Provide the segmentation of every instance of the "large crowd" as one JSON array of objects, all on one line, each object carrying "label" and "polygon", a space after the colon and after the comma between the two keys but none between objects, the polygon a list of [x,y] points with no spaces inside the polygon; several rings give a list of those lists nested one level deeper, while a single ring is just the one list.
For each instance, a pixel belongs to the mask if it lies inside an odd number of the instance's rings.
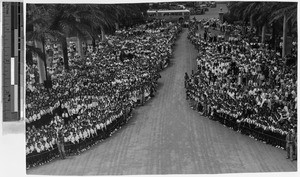
[{"label": "large crowd", "polygon": [[59,54],[47,69],[48,74],[51,78],[52,84],[50,88],[45,87],[44,84],[38,82],[37,75],[38,70],[36,65],[27,66],[26,111],[26,149],[27,167],[33,166],[44,163],[54,158],[58,155],[57,148],[57,134],[58,130],[63,130],[64,134],[64,140],[66,144],[66,151],[70,153],[79,153],[88,148],[99,140],[107,137],[129,119],[131,115],[131,110],[137,106],[142,105],[149,99],[154,96],[157,88],[157,82],[160,77],[159,71],[167,67],[176,38],[181,30],[180,24],[174,23],[167,23],[163,21],[156,21],[124,30],[118,30],[115,35],[108,36],[106,41],[97,43],[96,48],[92,49],[90,45],[86,47],[85,56],[79,56],[77,51],[71,44],[69,47],[69,56],[70,70],[64,70],[62,63],[62,58]]},{"label": "large crowd", "polygon": [[[58,156],[57,143],[57,131],[63,130],[67,153],[79,153],[109,136],[130,118],[132,109],[143,104],[149,99],[155,96],[157,82],[160,77],[159,72],[167,66],[172,55],[173,46],[177,37],[181,30],[181,26],[176,23],[167,23],[163,21],[155,21],[132,28],[116,31],[115,35],[108,36],[106,41],[97,43],[95,49],[90,45],[85,46],[85,56],[79,56],[77,48],[69,44],[69,70],[64,69],[62,56],[57,53],[57,44],[54,44],[54,52],[56,57],[47,69],[47,74],[51,79],[52,83],[50,88],[38,82],[38,69],[35,64],[31,66],[27,65],[26,84],[26,151],[27,167],[45,163]],[[197,58],[197,71],[185,76],[185,83],[187,98],[192,101],[195,109],[212,119],[217,120],[225,125],[250,136],[275,146],[284,147],[286,142],[285,138],[291,133],[296,134],[297,126],[297,69],[295,65],[289,64],[277,53],[266,45],[262,45],[246,36],[242,36],[241,27],[222,23],[217,19],[190,22],[188,37],[198,50],[199,54]],[[199,28],[204,28],[204,35],[198,33]],[[216,30],[220,30],[225,35],[212,33]]]},{"label": "large crowd", "polygon": [[[288,62],[286,58],[281,57],[279,53],[271,49],[268,44],[262,44],[242,34],[242,27],[231,25],[229,27],[217,20],[212,20],[205,22],[200,22],[194,21],[190,27],[188,36],[199,52],[197,59],[197,71],[193,72],[190,76],[186,74],[185,81],[187,99],[191,100],[194,109],[207,116],[235,130],[247,135],[275,146],[285,148],[287,135],[293,134],[295,142],[297,139],[297,100],[297,66]],[[223,34],[225,29],[228,34]],[[204,31],[203,35],[198,31]]]}]

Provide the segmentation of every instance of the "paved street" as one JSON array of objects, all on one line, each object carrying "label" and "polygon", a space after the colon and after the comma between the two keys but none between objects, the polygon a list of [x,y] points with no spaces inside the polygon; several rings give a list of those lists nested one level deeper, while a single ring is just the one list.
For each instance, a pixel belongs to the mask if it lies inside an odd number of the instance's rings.
[{"label": "paved street", "polygon": [[[93,147],[79,156],[73,156],[63,160],[56,160],[45,165],[28,170],[27,174],[54,175],[126,175],[159,174],[200,174],[246,172],[284,172],[297,170],[297,163],[285,159],[285,151],[262,143],[227,128],[218,123],[200,115],[189,107],[188,103],[185,99],[185,92],[183,82],[185,72],[191,73],[191,70],[195,69],[196,63],[195,61],[197,53],[193,46],[187,38],[188,29],[184,29],[176,44],[174,56],[169,67],[161,73],[162,77],[159,81],[159,89],[155,98],[147,102],[145,106],[137,108],[134,112],[133,118],[121,129],[116,132],[113,136]],[[219,9],[218,5],[217,7],[203,15],[196,18],[208,18],[216,14]]]},{"label": "paved street", "polygon": [[218,5],[214,8],[209,8],[209,11],[206,11],[205,14],[201,15],[195,15],[190,17],[193,18],[195,17],[198,20],[202,19],[217,18],[219,17],[220,8],[222,8],[222,12],[225,13],[228,11],[226,4],[216,4]]}]

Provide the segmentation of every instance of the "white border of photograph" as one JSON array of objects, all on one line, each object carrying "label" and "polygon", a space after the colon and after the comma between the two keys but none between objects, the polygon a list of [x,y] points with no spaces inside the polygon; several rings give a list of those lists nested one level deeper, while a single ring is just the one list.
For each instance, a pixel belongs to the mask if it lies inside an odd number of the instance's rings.
[{"label": "white border of photograph", "polygon": [[[0,166],[0,176],[6,177],[7,176],[47,176],[45,175],[26,175],[25,152],[25,135],[24,128],[23,132],[17,133],[13,132],[3,135],[2,128],[2,119],[3,115],[2,112],[3,108],[2,91],[2,64],[0,61],[0,69],[1,73],[0,80],[0,117],[1,121],[0,128],[1,132],[0,139],[0,157],[1,161]],[[50,0],[46,1],[40,0],[27,0],[23,1],[13,0],[12,0],[6,2],[25,2],[23,7],[24,11],[24,33],[25,31],[26,22],[25,13],[26,3],[108,3],[139,3],[160,2],[189,1],[187,0],[137,0],[133,1],[123,0],[102,0],[98,1],[84,0],[75,0],[71,1],[63,0]],[[297,172],[283,172],[275,173],[271,172],[261,173],[241,173],[219,174],[212,174],[208,175],[206,174],[184,175],[183,176],[225,176],[223,177],[230,176],[264,176],[268,177],[287,176],[292,177],[299,176],[299,164],[297,161]],[[2,1],[1,4],[0,17],[1,17],[0,21],[2,26]],[[2,46],[2,27],[1,27],[0,31],[1,37],[0,42],[0,46]],[[167,176],[165,175],[150,175],[153,176]],[[183,175],[167,175],[170,176],[181,176]],[[298,20],[299,18],[299,5],[298,7]],[[24,35],[24,43],[26,40],[26,35]],[[2,59],[2,48],[0,54]],[[300,1],[289,0],[294,2],[298,2]],[[24,66],[26,65],[25,58],[24,60]],[[24,46],[24,53],[25,53],[25,44]],[[298,24],[298,31],[299,29],[299,22]],[[24,74],[26,73],[24,68]],[[24,93],[25,91],[25,85],[24,87]],[[139,176],[141,175],[133,175],[135,176]],[[22,121],[24,124],[24,119]],[[24,58],[26,55],[24,54]],[[299,35],[298,40],[299,42]],[[25,111],[25,105],[24,108]],[[147,175],[142,175],[143,176]]]}]

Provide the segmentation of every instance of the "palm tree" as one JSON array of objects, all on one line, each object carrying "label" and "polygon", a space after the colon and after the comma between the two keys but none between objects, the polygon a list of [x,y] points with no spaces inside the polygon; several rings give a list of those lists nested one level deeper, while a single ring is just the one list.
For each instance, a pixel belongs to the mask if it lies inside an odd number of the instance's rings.
[{"label": "palm tree", "polygon": [[[264,43],[265,39],[265,32],[268,26],[268,25],[272,24],[273,30],[273,37],[275,30],[275,22],[283,18],[283,47],[282,52],[283,50],[283,56],[285,56],[286,46],[286,40],[287,24],[290,20],[293,27],[297,21],[297,3],[293,2],[231,2],[229,5],[229,11],[241,19],[245,21],[249,16],[250,18],[250,26],[254,25],[257,27],[262,27],[261,32],[261,42]],[[251,23],[252,19],[256,19],[254,23]]]},{"label": "palm tree", "polygon": [[[230,2],[228,8],[230,13],[237,17],[239,17],[239,19],[245,21],[247,23],[249,20],[249,16],[245,15],[244,10],[245,12],[245,9],[252,3],[250,2]],[[253,18],[250,18],[250,22],[251,20]]]},{"label": "palm tree", "polygon": [[266,30],[270,22],[270,16],[272,13],[277,7],[277,3],[271,2],[255,2],[257,3],[253,3],[249,8],[249,12],[252,11],[256,20],[257,26],[261,26],[261,43],[265,43],[265,36]]},{"label": "palm tree", "polygon": [[95,40],[100,34],[102,40],[105,40],[105,33],[114,33],[116,22],[120,22],[120,19],[127,21],[132,18],[133,15],[141,15],[141,11],[144,11],[146,4],[111,5],[105,4],[94,5],[96,4],[82,4],[78,5],[68,4],[40,4],[38,5],[29,5],[29,7],[33,9],[35,8],[40,10],[30,11],[32,15],[28,15],[29,21],[33,21],[30,23],[37,23],[37,18],[39,23],[43,22],[43,25],[34,24],[34,29],[30,31],[32,36],[27,39],[34,39],[33,34],[40,33],[38,39],[40,48],[42,49],[45,43],[45,39],[49,38],[56,39],[61,43],[64,61],[65,70],[69,70],[68,59],[68,49],[67,38],[76,36],[78,39],[77,46],[80,56],[83,56],[82,47],[82,40],[92,39],[95,47]]},{"label": "palm tree", "polygon": [[68,66],[67,43],[67,37],[76,36],[79,38],[78,46],[79,51],[82,51],[81,40],[86,40],[84,39],[90,38],[95,39],[100,33],[102,36],[102,40],[106,39],[105,38],[105,34],[107,30],[114,26],[116,19],[114,5],[108,5],[104,4],[98,5],[70,5],[72,4],[65,5],[61,4],[53,5],[51,14],[53,14],[50,29],[59,31],[64,34],[64,37],[60,40],[62,44],[65,67],[68,71],[69,67]]},{"label": "palm tree", "polygon": [[284,57],[286,56],[287,40],[287,25],[290,20],[293,26],[294,25],[297,23],[297,3],[295,2],[279,2],[277,7],[276,11],[273,12],[271,16],[272,22],[275,21],[279,20],[283,18],[283,25],[282,23],[283,28],[283,32],[282,36],[283,38],[282,53],[282,57]]},{"label": "palm tree", "polygon": [[[274,11],[274,7],[275,8],[277,3],[271,2],[240,2],[238,7],[235,7],[240,11],[242,11],[242,16],[245,20],[248,17],[250,17],[250,25],[251,27],[256,26],[257,30],[258,28],[257,32],[261,31],[261,42],[264,43],[265,39],[265,35],[266,29],[270,20],[269,18],[270,14]],[[254,20],[255,18],[255,22]]]},{"label": "palm tree", "polygon": [[124,26],[131,26],[137,23],[142,22],[144,21],[144,17],[146,13],[146,12],[149,8],[149,4],[145,3],[139,3],[137,4],[121,4],[117,5],[118,12],[117,15],[118,19],[118,23],[120,23]]},{"label": "palm tree", "polygon": [[115,29],[115,24],[117,21],[117,15],[119,14],[119,10],[120,10],[116,5],[100,4],[98,5],[88,5],[84,8],[87,8],[87,13],[82,14],[82,18],[88,23],[89,23],[91,27],[89,33],[92,38],[94,38],[99,35],[99,30],[100,32],[102,41],[106,39],[105,34],[108,33],[113,33]]},{"label": "palm tree", "polygon": [[81,23],[78,19],[76,12],[77,5],[67,4],[55,4],[51,5],[44,5],[48,7],[47,8],[49,15],[50,20],[49,21],[49,29],[53,31],[57,31],[63,35],[57,36],[58,41],[61,42],[64,61],[64,65],[66,70],[69,70],[68,57],[68,48],[67,37],[74,36],[84,37],[86,34],[86,30],[87,26]]},{"label": "palm tree", "polygon": [[28,56],[32,56],[33,53],[37,56],[37,60],[39,71],[40,79],[40,83],[42,83],[48,78],[47,75],[47,66],[45,50],[45,43],[47,38],[57,38],[55,37],[62,35],[56,31],[50,30],[48,20],[49,20],[48,16],[47,11],[43,5],[39,5],[29,4],[27,6],[27,17],[26,30],[27,28],[26,35],[27,41],[33,43],[33,45],[27,45],[27,48]]}]

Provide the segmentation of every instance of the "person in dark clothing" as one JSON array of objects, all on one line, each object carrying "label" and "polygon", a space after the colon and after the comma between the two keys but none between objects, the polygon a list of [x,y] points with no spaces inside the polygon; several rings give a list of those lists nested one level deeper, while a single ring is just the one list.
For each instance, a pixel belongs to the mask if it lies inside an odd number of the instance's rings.
[{"label": "person in dark clothing", "polygon": [[204,39],[206,42],[207,38],[207,32],[205,30],[204,35]]},{"label": "person in dark clothing", "polygon": [[292,162],[294,160],[293,157],[294,152],[292,151],[294,150],[293,147],[293,131],[291,128],[288,132],[288,134],[286,136],[286,147],[287,157],[285,158],[289,159],[290,158]]},{"label": "person in dark clothing", "polygon": [[57,133],[57,142],[58,148],[60,155],[61,159],[65,159],[66,157],[64,143],[64,134],[63,129],[59,129]]}]

